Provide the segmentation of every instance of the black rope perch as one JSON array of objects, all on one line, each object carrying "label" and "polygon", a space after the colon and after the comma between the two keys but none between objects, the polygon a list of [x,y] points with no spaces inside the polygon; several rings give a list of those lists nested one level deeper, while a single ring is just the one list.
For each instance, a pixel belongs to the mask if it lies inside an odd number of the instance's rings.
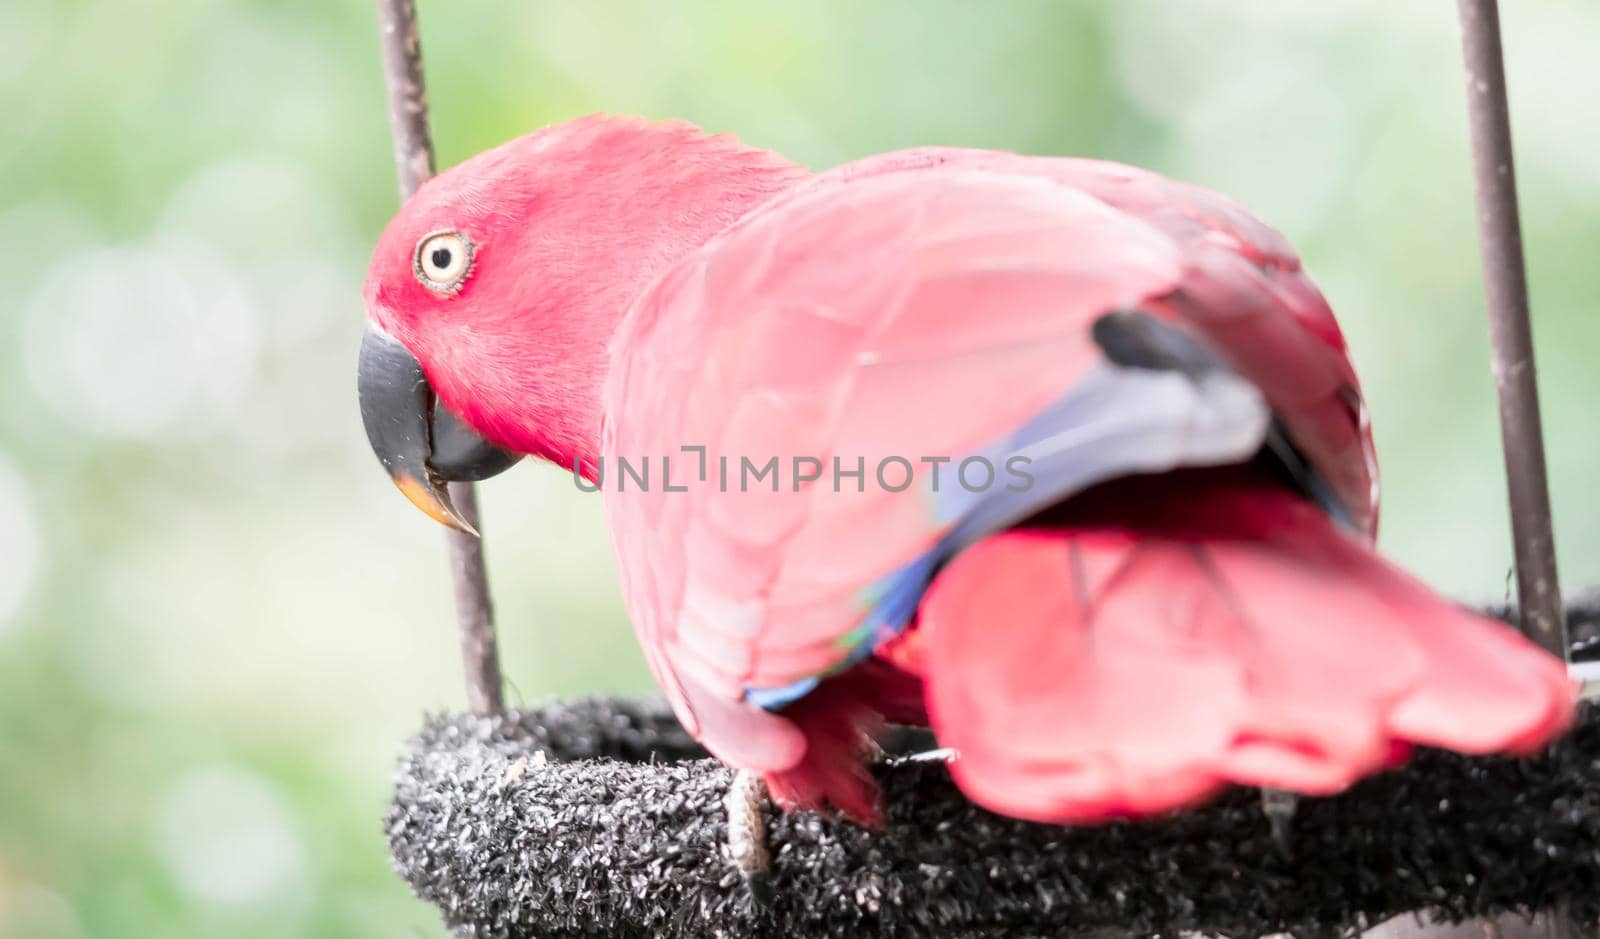
[{"label": "black rope perch", "polygon": [[[980,810],[961,797],[941,763],[891,760],[878,769],[887,807],[885,828],[874,832],[812,814],[774,814],[769,825],[772,900],[757,906],[725,854],[726,820],[723,802],[732,774],[694,745],[660,702],[586,699],[492,717],[451,716],[429,719],[400,766],[386,829],[395,866],[419,896],[439,906],[449,927],[473,937],[842,936],[1022,937],[1108,929],[1137,934],[1194,931],[1248,938],[1282,931],[1315,936],[1417,910],[1448,920],[1565,909],[1589,924],[1600,918],[1600,707],[1588,704],[1575,731],[1540,757],[1523,761],[1420,751],[1407,767],[1363,782],[1337,798],[1300,800],[1287,853],[1274,841],[1256,791],[1237,789],[1207,807],[1154,822],[1075,829],[1015,822]],[[1582,656],[1600,646],[1600,596],[1569,608],[1570,632]],[[914,732],[894,746],[917,748]]]}]

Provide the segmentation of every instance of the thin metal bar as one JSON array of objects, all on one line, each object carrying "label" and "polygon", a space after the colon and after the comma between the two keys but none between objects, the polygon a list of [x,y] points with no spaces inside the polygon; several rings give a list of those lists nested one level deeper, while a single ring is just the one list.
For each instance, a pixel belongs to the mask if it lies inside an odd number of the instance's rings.
[{"label": "thin metal bar", "polygon": [[[434,173],[435,163],[429,125],[419,35],[414,0],[378,0],[377,4],[397,176],[402,199],[407,198]],[[481,539],[452,530],[447,533],[460,647],[464,665],[469,709],[474,715],[489,716],[504,710],[503,689],[492,608]],[[458,512],[475,529],[482,530],[474,487],[471,483],[450,483],[450,496]]]},{"label": "thin metal bar", "polygon": [[[1547,650],[1567,660],[1570,651],[1556,563],[1517,194],[1497,0],[1458,0],[1483,266],[1490,325],[1492,367],[1498,395],[1518,585],[1518,604],[1522,631]],[[1574,939],[1590,931],[1572,918],[1563,902],[1539,923],[1547,939]]]},{"label": "thin metal bar", "polygon": [[1569,650],[1556,563],[1515,178],[1497,0],[1458,0],[1485,285],[1489,312],[1493,372],[1497,388],[1511,516],[1522,631],[1546,649],[1565,658]]}]

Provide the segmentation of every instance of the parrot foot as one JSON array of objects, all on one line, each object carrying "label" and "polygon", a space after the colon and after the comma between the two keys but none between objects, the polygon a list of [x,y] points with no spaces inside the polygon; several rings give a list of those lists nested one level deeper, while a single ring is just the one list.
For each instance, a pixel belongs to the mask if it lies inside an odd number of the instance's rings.
[{"label": "parrot foot", "polygon": [[758,905],[765,906],[771,902],[771,890],[767,878],[770,867],[770,856],[767,843],[766,824],[767,789],[763,778],[757,773],[741,770],[735,772],[724,802],[728,815],[728,851],[730,859],[743,878]]},{"label": "parrot foot", "polygon": [[1261,802],[1262,810],[1269,823],[1273,840],[1280,852],[1287,856],[1291,850],[1290,824],[1295,814],[1299,797],[1294,793],[1285,790],[1261,788]]}]

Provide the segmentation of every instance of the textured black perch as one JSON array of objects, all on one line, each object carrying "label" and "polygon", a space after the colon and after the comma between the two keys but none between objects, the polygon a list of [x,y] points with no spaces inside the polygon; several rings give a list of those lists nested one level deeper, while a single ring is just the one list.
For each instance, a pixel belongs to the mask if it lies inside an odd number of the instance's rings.
[{"label": "textured black perch", "polygon": [[[451,928],[475,937],[645,936],[1037,936],[1106,928],[1137,934],[1184,930],[1248,937],[1287,931],[1309,936],[1421,909],[1451,920],[1565,908],[1587,923],[1600,916],[1600,710],[1590,705],[1573,734],[1539,758],[1523,761],[1420,752],[1406,768],[1370,780],[1335,798],[1303,800],[1292,824],[1292,854],[1276,849],[1254,790],[1238,790],[1208,807],[1159,822],[1076,829],[1016,823],[975,808],[955,790],[941,764],[898,762],[879,771],[889,811],[885,828],[875,833],[806,813],[772,819],[774,906],[758,911],[723,854],[728,770],[705,758],[659,703],[593,699],[491,718],[451,717],[429,721],[400,768],[387,830],[394,863],[416,892],[439,907]],[[1581,656],[1600,646],[1600,605],[1593,596],[1569,613]]]}]

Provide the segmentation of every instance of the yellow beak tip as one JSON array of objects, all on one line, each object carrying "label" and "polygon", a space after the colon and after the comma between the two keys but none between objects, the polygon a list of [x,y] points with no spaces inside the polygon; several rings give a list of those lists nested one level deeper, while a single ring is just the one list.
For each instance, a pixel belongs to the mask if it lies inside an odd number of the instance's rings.
[{"label": "yellow beak tip", "polygon": [[433,485],[407,475],[397,475],[392,478],[396,486],[409,501],[425,514],[437,522],[455,530],[474,537],[479,537],[478,531],[458,513],[449,498],[447,489],[441,485]]}]

